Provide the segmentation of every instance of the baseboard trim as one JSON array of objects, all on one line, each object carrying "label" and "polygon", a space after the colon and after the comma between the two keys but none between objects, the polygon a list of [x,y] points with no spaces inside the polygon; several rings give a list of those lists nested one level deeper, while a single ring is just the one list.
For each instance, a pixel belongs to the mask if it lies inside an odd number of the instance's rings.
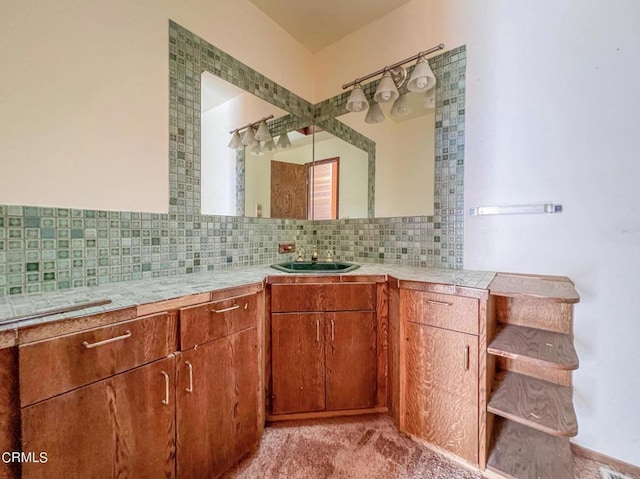
[{"label": "baseboard trim", "polygon": [[293,420],[314,419],[361,415],[370,414],[388,413],[388,407],[380,407],[378,408],[356,409],[351,410],[329,411],[324,411],[304,413],[296,413],[273,415],[267,415],[266,419],[267,423],[273,422]]},{"label": "baseboard trim", "polygon": [[586,458],[609,466],[618,472],[627,475],[640,477],[640,467],[630,464],[620,460],[592,450],[570,442],[571,449],[574,455]]}]

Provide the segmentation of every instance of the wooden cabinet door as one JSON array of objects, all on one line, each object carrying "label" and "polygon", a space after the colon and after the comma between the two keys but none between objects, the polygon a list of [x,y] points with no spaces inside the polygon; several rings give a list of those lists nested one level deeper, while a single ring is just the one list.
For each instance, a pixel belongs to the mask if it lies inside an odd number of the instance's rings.
[{"label": "wooden cabinet door", "polygon": [[406,345],[405,431],[419,437],[460,457],[474,464],[478,464],[478,338],[472,335],[410,322],[406,322]]},{"label": "wooden cabinet door", "polygon": [[272,410],[273,414],[321,411],[325,409],[325,392],[324,383],[325,373],[324,340],[325,331],[323,313],[272,313]]},{"label": "wooden cabinet door", "polygon": [[376,385],[377,381],[376,368],[377,363],[376,342],[376,324],[374,312],[337,312],[325,314],[325,331],[326,379],[326,410],[337,410],[367,408],[374,407],[376,399]]},{"label": "wooden cabinet door", "polygon": [[179,355],[177,390],[177,462],[178,478],[217,477],[232,466],[253,449],[258,441],[258,355],[257,332],[254,327],[202,345]]},{"label": "wooden cabinet door", "polygon": [[26,462],[22,464],[23,478],[39,479],[45,477],[52,479],[89,478],[145,478],[154,479],[175,477],[175,428],[174,357],[169,357],[24,408],[22,414],[23,451],[39,457],[40,452],[46,452],[47,462]]}]

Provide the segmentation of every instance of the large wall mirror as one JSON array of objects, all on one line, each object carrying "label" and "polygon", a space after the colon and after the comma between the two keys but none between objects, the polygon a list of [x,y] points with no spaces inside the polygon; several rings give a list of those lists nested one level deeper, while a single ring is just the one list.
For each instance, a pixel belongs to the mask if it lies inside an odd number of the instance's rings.
[{"label": "large wall mirror", "polygon": [[[332,219],[405,216],[428,216],[434,213],[434,157],[435,89],[428,96],[410,94],[409,114],[401,117],[390,114],[391,104],[382,105],[386,118],[383,123],[365,123],[365,114],[349,113],[318,121],[315,125],[223,79],[210,71],[204,71],[201,76],[201,210],[202,214],[293,219]],[[280,134],[286,133],[291,143],[289,148],[262,149],[257,153],[250,146],[238,151],[228,147],[232,130],[269,116],[268,124],[276,144]],[[364,140],[373,145],[373,153],[358,147]],[[353,134],[344,135],[348,141],[328,131],[340,132],[346,129]],[[330,128],[331,119],[340,122],[340,128]],[[354,134],[361,137],[359,141],[353,141]]]}]

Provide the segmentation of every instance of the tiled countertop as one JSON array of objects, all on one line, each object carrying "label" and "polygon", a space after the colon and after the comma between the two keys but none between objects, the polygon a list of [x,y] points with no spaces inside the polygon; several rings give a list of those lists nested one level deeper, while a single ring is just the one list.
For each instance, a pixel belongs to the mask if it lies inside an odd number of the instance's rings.
[{"label": "tiled countertop", "polygon": [[[0,323],[0,331],[9,329],[93,314],[195,294],[261,282],[268,276],[290,276],[292,274],[278,271],[265,265],[254,267],[212,271],[200,273],[109,284],[95,287],[85,287],[43,294],[11,296],[0,298]],[[362,264],[360,268],[348,273],[327,273],[331,276],[351,275],[390,275],[401,280],[448,284],[486,290],[495,275],[495,272],[425,268],[385,264]],[[43,311],[85,303],[102,299],[112,300],[109,304],[39,318],[8,322],[8,319],[18,316],[30,316]]]}]

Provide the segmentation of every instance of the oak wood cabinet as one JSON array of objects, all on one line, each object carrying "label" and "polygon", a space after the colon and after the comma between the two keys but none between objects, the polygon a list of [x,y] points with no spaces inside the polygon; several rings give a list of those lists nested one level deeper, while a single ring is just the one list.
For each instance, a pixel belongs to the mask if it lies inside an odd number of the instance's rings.
[{"label": "oak wood cabinet", "polygon": [[178,354],[177,407],[177,472],[179,478],[218,477],[255,448],[261,436],[259,407],[259,363],[257,293],[187,308],[181,311],[183,345],[189,347]]},{"label": "oak wood cabinet", "polygon": [[[18,381],[18,359],[17,348],[13,345],[0,349],[0,453],[20,451],[20,415]],[[20,477],[20,462],[0,461],[0,479],[16,479]],[[0,333],[0,345],[2,340],[4,334]],[[5,336],[10,336],[13,331],[9,331]]]},{"label": "oak wood cabinet", "polygon": [[401,362],[400,399],[400,425],[402,430],[425,441],[429,444],[453,454],[475,465],[479,463],[480,411],[479,398],[479,299],[470,297],[401,288],[399,301],[402,339],[400,358]]},{"label": "oak wood cabinet", "polygon": [[312,284],[273,285],[271,293],[271,337],[272,415],[282,414],[374,408],[377,402],[378,364],[376,301],[376,283]]},{"label": "oak wood cabinet", "polygon": [[175,423],[174,358],[170,357],[128,371],[26,407],[22,409],[22,451],[35,453],[37,458],[42,451],[47,455],[47,462],[26,462],[22,464],[22,478],[90,478],[130,477],[155,479],[175,477]]},{"label": "oak wood cabinet", "polygon": [[405,430],[474,464],[478,463],[478,338],[472,335],[435,327],[409,322],[406,327],[407,344],[406,361],[406,391]]}]

